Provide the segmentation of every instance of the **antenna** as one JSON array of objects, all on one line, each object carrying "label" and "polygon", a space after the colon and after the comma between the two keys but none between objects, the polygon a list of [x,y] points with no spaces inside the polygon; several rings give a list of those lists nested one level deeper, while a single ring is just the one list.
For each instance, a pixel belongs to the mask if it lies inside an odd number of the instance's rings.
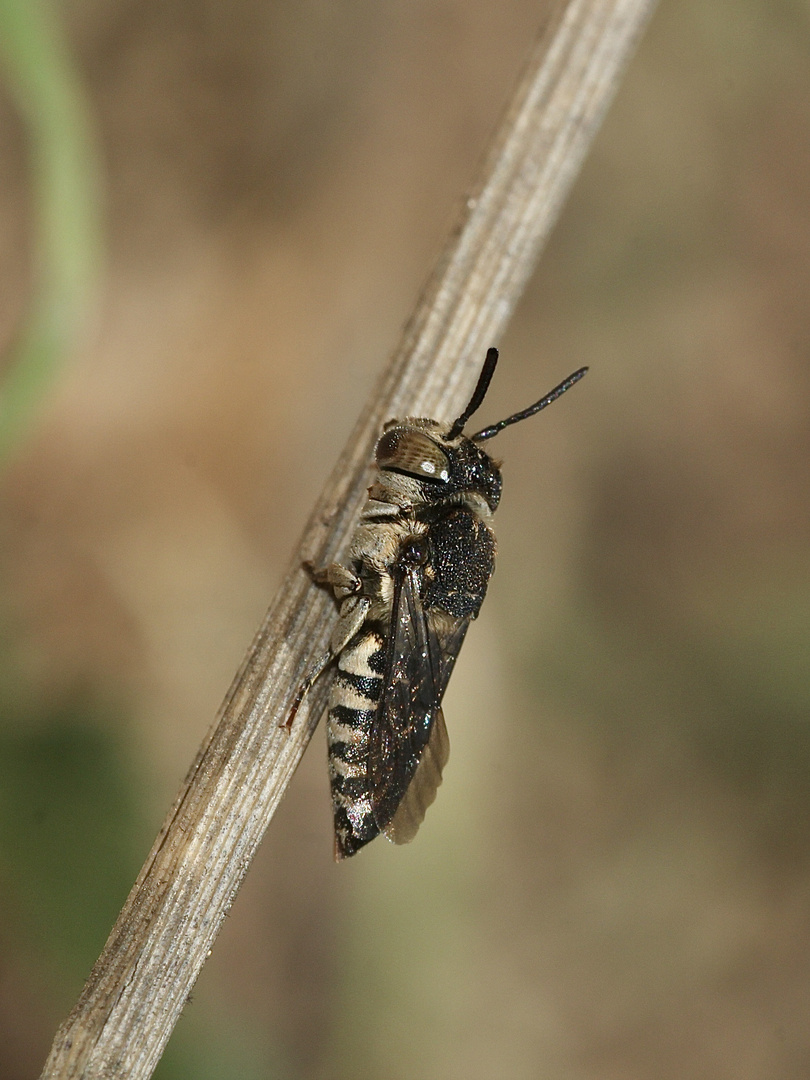
[{"label": "antenna", "polygon": [[462,413],[454,422],[446,438],[450,440],[458,436],[463,430],[470,418],[480,406],[487,392],[497,364],[499,354],[497,348],[492,347],[488,349],[484,364],[476,387],[468,404]]},{"label": "antenna", "polygon": [[[525,419],[540,411],[553,402],[569,389],[587,373],[589,367],[582,367],[573,373],[537,402],[525,409],[499,422],[483,429],[470,437],[473,441],[480,442],[490,439],[506,427]],[[470,404],[460,418],[455,423],[451,432],[459,433],[456,428],[460,421],[464,422],[480,404],[489,382],[489,378],[479,398],[478,394],[487,369],[486,362],[484,369]],[[497,351],[491,349],[487,355],[487,363],[491,353],[495,351],[495,360],[497,360]],[[494,361],[491,369],[494,371]]]}]

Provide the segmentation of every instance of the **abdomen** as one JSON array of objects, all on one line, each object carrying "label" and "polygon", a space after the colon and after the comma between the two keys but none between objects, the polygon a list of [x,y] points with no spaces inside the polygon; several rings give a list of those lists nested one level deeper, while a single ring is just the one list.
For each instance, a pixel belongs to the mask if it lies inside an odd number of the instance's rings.
[{"label": "abdomen", "polygon": [[365,626],[348,643],[338,657],[337,669],[330,696],[327,723],[329,766],[335,823],[336,857],[341,858],[352,854],[380,833],[372,813],[368,776],[368,761],[370,737],[381,693],[385,656],[385,639],[379,627]]}]

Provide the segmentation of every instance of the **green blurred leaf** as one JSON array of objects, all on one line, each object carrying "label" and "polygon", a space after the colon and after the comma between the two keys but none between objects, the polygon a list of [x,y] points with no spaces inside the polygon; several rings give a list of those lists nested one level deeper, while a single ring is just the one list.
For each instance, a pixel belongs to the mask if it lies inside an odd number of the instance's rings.
[{"label": "green blurred leaf", "polygon": [[0,730],[0,861],[22,917],[24,934],[73,981],[85,978],[97,956],[132,884],[149,839],[138,815],[135,785],[125,761],[125,746],[98,722],[97,710],[88,702],[77,698],[44,717],[32,717],[30,723],[3,724]]},{"label": "green blurred leaf", "polygon": [[18,106],[28,145],[35,234],[34,238],[35,292],[26,326],[11,357],[7,358],[0,390],[0,462],[8,455],[23,436],[39,400],[52,383],[60,363],[75,344],[88,317],[98,277],[101,250],[100,175],[89,102],[73,60],[57,10],[46,0],[0,0],[0,62],[3,76]]}]

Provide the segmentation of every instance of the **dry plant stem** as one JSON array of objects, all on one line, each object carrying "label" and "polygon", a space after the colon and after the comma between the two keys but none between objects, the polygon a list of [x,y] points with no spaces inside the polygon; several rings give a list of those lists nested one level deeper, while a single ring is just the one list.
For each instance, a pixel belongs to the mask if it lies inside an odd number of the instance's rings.
[{"label": "dry plant stem", "polygon": [[365,494],[371,451],[382,421],[395,414],[452,416],[459,412],[488,347],[498,340],[615,89],[620,72],[655,0],[573,0],[556,11],[507,111],[475,192],[466,202],[462,224],[452,236],[396,352],[356,428],[306,528],[277,597],[242,666],[74,1010],[58,1032],[42,1077],[140,1080],[151,1075],[261,839],[323,709],[329,681],[321,678],[305,699],[289,732],[282,727],[300,680],[325,648],[336,612],[331,599],[312,585],[301,564],[306,558],[323,565],[346,545]]}]

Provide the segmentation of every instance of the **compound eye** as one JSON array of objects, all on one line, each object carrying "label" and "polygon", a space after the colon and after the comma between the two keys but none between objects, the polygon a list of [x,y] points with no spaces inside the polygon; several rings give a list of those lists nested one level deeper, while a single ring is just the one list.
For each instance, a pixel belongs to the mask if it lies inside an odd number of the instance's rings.
[{"label": "compound eye", "polygon": [[376,449],[376,459],[378,468],[405,474],[423,480],[446,483],[450,480],[449,459],[439,446],[425,435],[410,428],[395,427],[386,431],[378,441]]}]

